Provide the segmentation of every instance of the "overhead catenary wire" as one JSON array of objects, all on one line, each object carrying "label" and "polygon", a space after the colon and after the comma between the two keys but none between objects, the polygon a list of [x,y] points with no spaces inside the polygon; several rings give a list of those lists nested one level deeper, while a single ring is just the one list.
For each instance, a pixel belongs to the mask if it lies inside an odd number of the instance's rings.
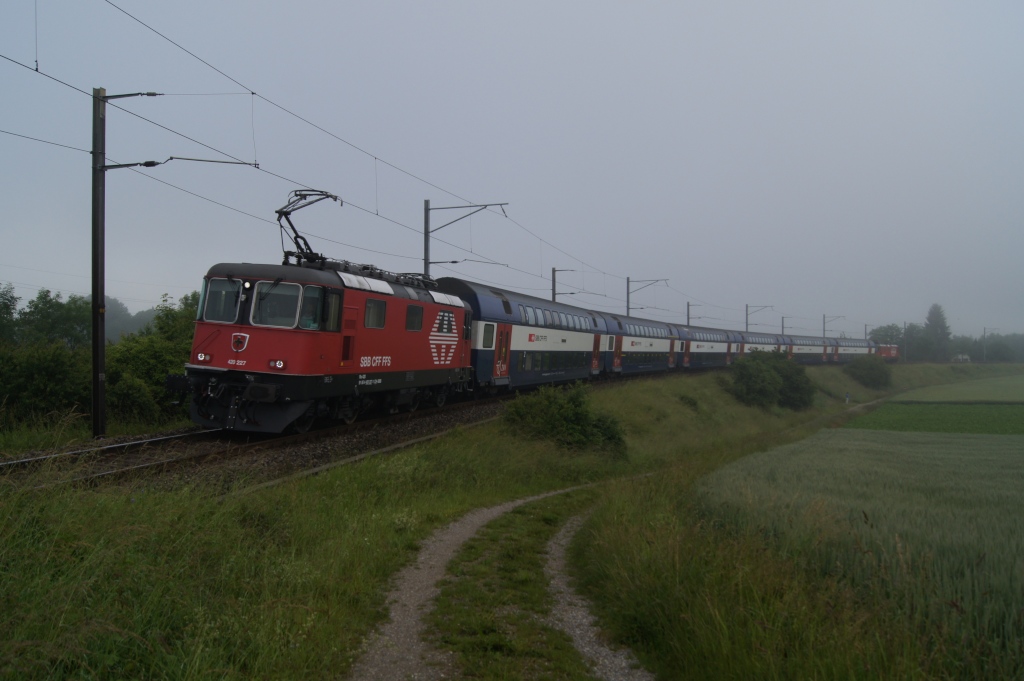
[{"label": "overhead catenary wire", "polygon": [[[103,1],[248,92],[232,93],[176,93],[171,96],[228,96],[248,94],[251,98],[251,115],[254,162],[250,163],[220,149],[116,104],[107,102],[113,107],[236,162],[254,166],[260,171],[287,182],[309,188],[313,188],[261,167],[256,163],[255,98],[259,97],[263,101],[361,153],[375,160],[375,207],[372,211],[349,201],[345,202],[360,210],[418,234],[419,230],[380,214],[376,185],[377,164],[381,163],[432,188],[464,201],[469,200],[395,164],[380,158],[359,146],[264,96],[255,91],[154,28],[130,14],[109,0]],[[625,277],[611,273],[573,255],[556,245],[547,241],[517,220],[505,215],[507,219],[539,242],[604,276],[621,280]],[[527,276],[546,279],[545,275],[514,267],[471,249],[467,249],[435,237],[437,241],[463,252],[479,255],[493,264],[501,264]],[[91,93],[63,81],[38,69],[38,44],[35,70],[19,61],[0,54],[0,58],[33,71],[60,84],[92,97]],[[317,238],[351,248],[407,259],[415,259],[411,257],[358,247],[317,235],[310,234]],[[271,222],[174,185],[163,183],[197,197],[264,221]],[[87,153],[87,150],[5,131],[1,131],[11,135]],[[729,307],[712,304],[690,296],[666,284],[670,290],[709,306],[727,310],[737,310]],[[681,315],[680,311],[645,305],[645,309],[655,310]],[[611,297],[581,288],[578,292],[615,300]]]},{"label": "overhead catenary wire", "polygon": [[[147,29],[240,87],[248,91],[255,97],[359,152],[405,175],[461,201],[472,202],[471,200],[426,179],[380,157],[316,123],[259,93],[196,54],[171,38],[125,10],[110,0],[103,1]],[[515,225],[542,243],[602,274],[620,279],[626,278],[605,271],[570,254],[560,247],[545,240],[516,220],[504,215]],[[532,276],[544,277],[533,273],[528,273]]]},{"label": "overhead catenary wire", "polygon": [[[261,99],[317,129],[386,165],[444,193],[464,201],[470,201],[465,198],[376,156],[280,105],[256,93],[246,86],[161,33],[108,0],[103,0],[109,4],[188,54]],[[314,188],[310,185],[260,167],[255,163],[249,163],[229,154],[115,104],[110,105],[140,119],[225,156],[237,162],[252,165],[259,171],[294,185],[309,189]],[[564,250],[540,237],[513,218],[509,218],[506,213],[506,218],[542,243],[596,272],[622,280],[626,278],[605,271],[570,254]],[[514,267],[496,260],[484,254],[458,246],[442,239],[434,237],[438,241],[458,250],[486,258],[494,264],[501,264],[527,276],[546,279],[544,275]],[[393,219],[379,214],[377,210],[372,211],[347,200],[348,205],[402,227],[417,234],[419,230]],[[93,94],[40,71],[41,75],[90,97]],[[0,55],[5,59],[25,68],[29,68],[25,64],[4,55]],[[603,295],[591,292],[595,295]]]}]

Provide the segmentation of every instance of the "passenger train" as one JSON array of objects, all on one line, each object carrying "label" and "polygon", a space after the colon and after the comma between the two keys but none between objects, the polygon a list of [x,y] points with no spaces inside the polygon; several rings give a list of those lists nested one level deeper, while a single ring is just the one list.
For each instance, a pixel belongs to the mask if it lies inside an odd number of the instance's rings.
[{"label": "passenger train", "polygon": [[306,252],[287,252],[284,265],[227,263],[212,266],[203,281],[193,344],[185,375],[168,382],[191,395],[190,417],[201,426],[256,432],[303,430],[319,417],[349,422],[370,408],[413,409],[423,403],[442,406],[449,396],[509,391],[541,385],[630,375],[724,367],[748,352],[779,351],[802,364],[840,364],[862,355],[877,354],[895,360],[898,348],[860,340],[744,332],[676,324],[580,308],[458,278],[431,279],[417,275],[392,274],[371,266],[331,260]]}]

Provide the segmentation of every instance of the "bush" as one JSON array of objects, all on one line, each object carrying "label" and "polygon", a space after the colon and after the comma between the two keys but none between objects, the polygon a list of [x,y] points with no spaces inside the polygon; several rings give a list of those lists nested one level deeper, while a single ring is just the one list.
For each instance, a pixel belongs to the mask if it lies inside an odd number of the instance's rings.
[{"label": "bush", "polygon": [[738,359],[732,366],[730,371],[732,380],[729,390],[739,401],[747,405],[768,408],[776,405],[790,409],[798,410],[810,407],[813,402],[814,388],[803,367],[789,360],[785,354],[777,352],[755,352]]},{"label": "bush", "polygon": [[112,383],[106,392],[107,405],[109,412],[123,422],[134,422],[154,424],[161,421],[161,409],[147,385],[141,380],[129,374],[123,374],[116,383]]},{"label": "bush", "polygon": [[782,388],[782,377],[765,362],[759,361],[752,356],[740,358],[731,367],[732,378],[731,393],[741,402],[748,405],[767,408],[778,403],[779,398]]},{"label": "bush", "polygon": [[90,355],[87,348],[73,349],[61,342],[26,345],[0,344],[0,402],[5,403],[5,421],[9,424],[55,412],[67,412],[73,410],[88,410],[91,403],[91,390]]},{"label": "bush", "polygon": [[564,388],[544,387],[528,395],[520,395],[508,405],[504,417],[506,423],[514,427],[517,433],[524,433],[537,438],[552,440],[565,447],[577,449],[595,447],[609,450],[621,455],[625,455],[625,442],[620,424],[613,417],[593,413],[589,402],[588,387],[580,383]]},{"label": "bush", "polygon": [[872,389],[883,389],[891,386],[891,368],[884,359],[876,355],[866,355],[855,358],[843,368],[844,372],[863,386]]}]

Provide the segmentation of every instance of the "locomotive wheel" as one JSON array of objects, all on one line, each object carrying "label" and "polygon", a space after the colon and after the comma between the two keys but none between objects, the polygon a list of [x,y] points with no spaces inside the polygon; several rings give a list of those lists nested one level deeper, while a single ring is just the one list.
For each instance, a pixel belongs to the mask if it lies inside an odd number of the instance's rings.
[{"label": "locomotive wheel", "polygon": [[315,420],[316,414],[317,413],[316,404],[314,403],[310,408],[291,424],[291,429],[300,434],[307,432]]}]

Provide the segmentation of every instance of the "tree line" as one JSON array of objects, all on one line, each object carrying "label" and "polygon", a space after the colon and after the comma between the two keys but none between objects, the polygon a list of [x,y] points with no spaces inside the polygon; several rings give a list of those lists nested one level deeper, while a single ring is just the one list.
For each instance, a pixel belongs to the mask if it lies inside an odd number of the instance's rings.
[{"label": "tree line", "polygon": [[[91,302],[87,297],[72,295],[65,298],[44,288],[21,309],[12,284],[0,285],[0,427],[10,428],[25,423],[73,413],[88,414],[91,407]],[[156,423],[181,415],[180,407],[170,405],[163,392],[167,373],[179,373],[189,357],[199,294],[194,292],[173,303],[166,294],[158,307],[132,315],[122,302],[106,297],[106,392],[108,413],[119,420]]]},{"label": "tree line", "polygon": [[872,329],[868,337],[875,342],[899,346],[902,359],[918,362],[945,362],[968,359],[972,362],[1024,362],[1024,334],[1019,333],[1009,334],[987,333],[979,337],[952,334],[942,306],[934,303],[929,309],[923,324],[913,323],[904,325],[890,324]]}]

